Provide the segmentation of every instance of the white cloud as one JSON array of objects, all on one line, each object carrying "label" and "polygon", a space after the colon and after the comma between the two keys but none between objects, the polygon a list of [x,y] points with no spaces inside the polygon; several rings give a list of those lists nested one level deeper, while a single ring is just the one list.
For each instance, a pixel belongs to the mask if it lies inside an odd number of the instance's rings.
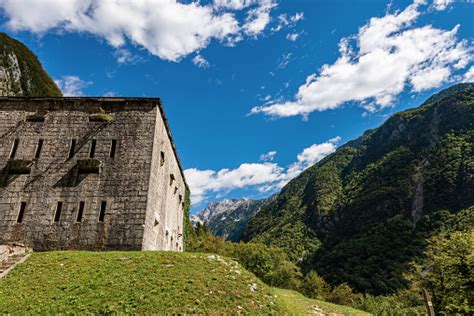
[{"label": "white cloud", "polygon": [[140,56],[132,54],[129,50],[122,48],[120,48],[116,50],[114,54],[118,63],[121,64],[135,64],[143,60]]},{"label": "white cloud", "polygon": [[265,154],[260,155],[260,161],[273,161],[274,158],[277,152],[275,151],[271,151]]},{"label": "white cloud", "polygon": [[108,91],[107,91],[102,95],[105,97],[116,97],[118,96],[117,92],[116,92],[112,90]]},{"label": "white cloud", "polygon": [[474,82],[474,66],[471,66],[469,70],[464,74],[463,81],[466,82]]},{"label": "white cloud", "polygon": [[272,30],[273,32],[277,32],[286,27],[292,28],[296,26],[297,22],[304,19],[304,14],[302,11],[291,16],[289,16],[286,14],[280,14],[278,17],[278,24]]},{"label": "white cloud", "polygon": [[222,169],[218,171],[208,170],[198,170],[193,168],[185,170],[186,178],[191,188],[193,203],[198,203],[204,199],[209,192],[217,192],[266,184],[274,182],[278,180],[282,173],[282,169],[273,163],[245,163],[234,169]]},{"label": "white cloud", "polygon": [[258,2],[257,0],[214,0],[214,3],[215,7],[220,8],[226,8],[236,10],[241,10],[254,4]]},{"label": "white cloud", "polygon": [[270,22],[270,12],[277,4],[272,0],[261,0],[260,5],[256,8],[250,10],[246,18],[246,22],[243,26],[244,32],[248,35],[252,36],[256,36],[260,34],[266,27]]},{"label": "white cloud", "polygon": [[92,84],[92,82],[85,81],[81,80],[78,76],[70,75],[66,76],[64,76],[59,79],[55,80],[55,82],[59,88],[62,92],[64,96],[83,96],[84,94],[83,89]]},{"label": "white cloud", "polygon": [[295,42],[298,38],[300,34],[298,33],[291,33],[287,34],[286,38],[291,41]]},{"label": "white cloud", "polygon": [[455,1],[453,0],[434,0],[433,3],[434,8],[439,11],[444,10],[452,3]]},{"label": "white cloud", "polygon": [[294,23],[299,22],[297,21],[303,20],[304,16],[304,13],[303,12],[299,12],[292,16],[290,16],[290,21]]},{"label": "white cloud", "polygon": [[[7,19],[7,26],[13,31],[24,30],[36,33],[44,33],[49,31],[88,32],[105,39],[111,45],[116,48],[123,47],[127,42],[145,48],[152,54],[166,60],[178,61],[187,55],[200,50],[208,46],[211,40],[232,44],[242,39],[243,33],[255,37],[264,31],[270,21],[270,12],[277,4],[272,0],[217,0],[213,3],[205,5],[197,1],[183,3],[176,0],[144,0],[140,1],[120,0],[21,0],[0,0],[0,6]],[[233,10],[246,10],[246,21],[240,21]]]},{"label": "white cloud", "polygon": [[207,68],[209,67],[209,63],[202,55],[198,54],[192,59],[193,64],[199,67],[200,68]]},{"label": "white cloud", "polygon": [[297,155],[297,161],[291,167],[296,167],[301,171],[305,169],[319,161],[336,150],[336,145],[340,142],[341,138],[338,136],[320,144],[314,144],[311,146],[304,149],[301,153]]},{"label": "white cloud", "polygon": [[335,137],[321,144],[315,144],[303,150],[297,157],[297,161],[284,168],[275,163],[271,162],[277,153],[273,151],[260,156],[261,163],[244,163],[235,169],[207,170],[201,170],[194,168],[187,169],[184,171],[188,183],[191,189],[191,198],[194,205],[201,203],[208,198],[210,194],[215,194],[224,195],[229,192],[236,189],[254,188],[262,192],[274,191],[281,188],[292,179],[298,175],[305,169],[309,167],[335,151],[341,137]]},{"label": "white cloud", "polygon": [[291,61],[291,59],[293,55],[292,53],[286,53],[288,54],[283,54],[280,58],[277,67],[277,69],[282,69],[286,68],[286,67]]},{"label": "white cloud", "polygon": [[372,18],[367,24],[360,28],[356,36],[340,39],[340,56],[335,63],[323,65],[318,74],[312,74],[306,78],[306,83],[300,86],[293,100],[289,101],[254,107],[250,113],[263,113],[270,116],[283,117],[301,115],[305,116],[314,111],[322,111],[338,108],[351,101],[358,102],[365,108],[372,111],[392,105],[398,95],[403,92],[406,86],[411,86],[411,90],[415,92],[437,87],[451,79],[454,71],[464,68],[472,59],[472,46],[466,41],[459,41],[456,37],[459,25],[450,30],[437,29],[430,25],[419,27],[412,26],[420,14],[420,6],[424,4],[424,0],[417,0],[403,11]]}]

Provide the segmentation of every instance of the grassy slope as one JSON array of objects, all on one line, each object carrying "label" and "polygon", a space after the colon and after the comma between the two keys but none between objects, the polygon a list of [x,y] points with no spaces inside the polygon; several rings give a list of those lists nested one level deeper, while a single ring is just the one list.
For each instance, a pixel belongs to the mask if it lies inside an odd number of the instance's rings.
[{"label": "grassy slope", "polygon": [[[305,313],[314,303],[296,293],[270,288],[233,261],[207,254],[161,252],[101,252],[58,252],[35,253],[24,263],[19,265],[6,277],[0,281],[0,314],[10,314],[105,313],[109,312],[142,313],[184,313],[233,314],[238,312],[263,314],[276,313]],[[257,290],[252,292],[250,288],[253,283],[257,283]],[[326,308],[323,302],[317,302],[318,307]],[[300,300],[302,305],[295,309],[298,304]],[[327,305],[329,311],[334,308]]]},{"label": "grassy slope", "polygon": [[318,311],[322,311],[329,314],[357,316],[370,315],[369,313],[351,308],[346,306],[342,306],[308,298],[297,292],[289,290],[279,289],[274,289],[274,292],[279,300],[281,305],[288,310],[293,314],[297,314],[299,315],[316,313]]}]

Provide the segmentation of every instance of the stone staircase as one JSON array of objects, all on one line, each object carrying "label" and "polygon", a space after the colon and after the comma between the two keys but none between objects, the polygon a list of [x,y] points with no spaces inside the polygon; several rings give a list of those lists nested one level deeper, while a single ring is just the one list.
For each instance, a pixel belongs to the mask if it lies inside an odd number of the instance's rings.
[{"label": "stone staircase", "polygon": [[24,261],[28,258],[31,249],[22,245],[18,244],[10,244],[6,245],[0,245],[0,279],[6,275],[18,264]]}]

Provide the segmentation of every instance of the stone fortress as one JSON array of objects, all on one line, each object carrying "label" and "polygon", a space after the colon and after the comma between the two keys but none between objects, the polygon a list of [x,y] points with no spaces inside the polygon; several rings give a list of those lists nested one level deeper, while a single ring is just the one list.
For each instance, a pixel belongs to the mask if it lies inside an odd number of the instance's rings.
[{"label": "stone fortress", "polygon": [[21,244],[39,251],[71,249],[90,250],[164,250],[183,251],[183,229],[184,199],[187,186],[172,137],[159,99],[127,98],[66,98],[0,97],[0,244]]}]

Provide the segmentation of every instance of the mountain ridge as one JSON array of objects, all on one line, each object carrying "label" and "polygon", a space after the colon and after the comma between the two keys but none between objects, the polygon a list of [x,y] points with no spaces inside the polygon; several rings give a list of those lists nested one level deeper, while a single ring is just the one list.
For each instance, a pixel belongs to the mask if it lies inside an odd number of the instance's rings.
[{"label": "mountain ridge", "polygon": [[[365,132],[361,137],[342,146],[336,151],[305,171],[286,185],[273,201],[248,222],[242,233],[242,241],[262,242],[285,249],[294,262],[299,262],[307,270],[315,269],[333,284],[348,283],[357,290],[380,294],[391,293],[406,286],[402,275],[412,260],[420,258],[428,237],[460,216],[469,218],[471,214],[467,209],[474,204],[474,130],[474,84],[468,83],[453,86],[427,99],[421,106],[394,114],[379,127]],[[367,264],[354,249],[367,256],[381,262]],[[393,234],[393,230],[401,234],[390,239],[385,237]]]},{"label": "mountain ridge", "polygon": [[50,76],[46,73],[38,59],[31,50],[18,40],[12,38],[4,33],[0,32],[0,96],[21,96],[42,97],[46,96],[55,97],[62,96],[61,92]]},{"label": "mountain ridge", "polygon": [[262,208],[273,200],[274,196],[257,200],[253,199],[244,198],[236,199],[224,199],[220,201],[214,201],[209,203],[203,210],[198,212],[191,217],[191,221],[195,224],[199,223],[207,225],[214,235],[223,237],[224,239],[232,241],[238,241],[240,238],[240,234],[243,228],[251,217],[255,216]]}]

